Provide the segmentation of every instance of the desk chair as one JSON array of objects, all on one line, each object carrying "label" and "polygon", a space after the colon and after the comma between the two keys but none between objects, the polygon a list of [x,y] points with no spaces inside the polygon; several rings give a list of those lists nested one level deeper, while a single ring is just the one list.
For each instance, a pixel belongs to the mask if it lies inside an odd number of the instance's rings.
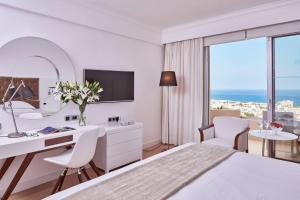
[{"label": "desk chair", "polygon": [[46,161],[54,164],[59,165],[65,168],[62,173],[59,177],[52,191],[52,195],[56,192],[61,190],[65,177],[67,173],[68,169],[76,169],[78,178],[80,183],[82,183],[81,170],[88,180],[91,180],[84,167],[84,166],[90,163],[95,172],[100,175],[95,169],[96,167],[92,161],[92,159],[95,153],[98,136],[98,129],[94,130],[90,130],[82,133],[79,137],[73,149],[70,149],[59,155],[51,157],[45,158],[43,159]]}]

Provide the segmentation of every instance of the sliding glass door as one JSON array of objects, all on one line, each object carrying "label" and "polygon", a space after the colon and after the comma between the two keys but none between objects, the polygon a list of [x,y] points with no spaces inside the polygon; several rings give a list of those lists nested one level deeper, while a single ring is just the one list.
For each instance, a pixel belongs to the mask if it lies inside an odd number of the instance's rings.
[{"label": "sliding glass door", "polygon": [[[277,121],[284,125],[284,131],[296,134],[300,133],[299,127],[300,125],[300,35],[293,35],[289,36],[277,37],[273,38],[273,80],[273,93],[274,101],[273,110],[274,108],[273,117],[274,121]],[[278,142],[276,151],[277,157],[290,159],[300,161],[300,157],[297,154],[297,150],[298,145],[291,142]]]}]

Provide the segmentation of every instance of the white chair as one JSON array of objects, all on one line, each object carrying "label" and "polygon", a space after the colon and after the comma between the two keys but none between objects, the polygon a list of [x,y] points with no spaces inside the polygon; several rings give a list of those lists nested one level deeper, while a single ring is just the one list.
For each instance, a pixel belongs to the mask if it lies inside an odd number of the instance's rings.
[{"label": "white chair", "polygon": [[92,159],[95,153],[97,141],[99,133],[99,129],[94,129],[81,133],[81,134],[76,142],[73,149],[70,149],[59,155],[51,157],[44,158],[45,161],[58,165],[65,167],[62,173],[59,177],[52,191],[52,195],[56,192],[61,190],[65,177],[67,173],[68,169],[77,169],[77,174],[79,182],[82,183],[81,170],[88,180],[91,180],[84,167],[85,165],[90,164],[92,168],[96,173],[99,177],[101,175],[100,171],[95,165]]},{"label": "white chair", "polygon": [[235,117],[215,117],[214,120],[214,124],[210,125],[207,127],[203,128],[199,128],[200,136],[200,142],[232,148],[236,150],[248,152],[248,141],[249,121],[247,120]]}]

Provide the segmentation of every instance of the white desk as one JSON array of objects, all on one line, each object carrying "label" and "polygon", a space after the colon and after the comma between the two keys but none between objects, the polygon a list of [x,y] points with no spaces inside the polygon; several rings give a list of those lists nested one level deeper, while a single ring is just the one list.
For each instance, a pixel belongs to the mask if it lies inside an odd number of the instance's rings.
[{"label": "white desk", "polygon": [[[35,137],[10,138],[2,137],[0,139],[0,159],[6,159],[0,170],[0,181],[12,163],[15,157],[26,154],[24,159],[11,182],[1,199],[4,200],[8,199],[11,194],[24,173],[34,157],[38,153],[69,146],[75,143],[81,133],[86,131],[95,129],[99,129],[99,137],[103,137],[105,135],[105,131],[104,127],[98,126],[90,125],[88,126],[71,126],[77,130],[75,130],[64,132],[52,134],[39,134],[39,136]],[[98,169],[92,160],[90,163],[91,166],[97,174],[100,175]],[[29,132],[36,132],[37,130],[26,131]]]}]

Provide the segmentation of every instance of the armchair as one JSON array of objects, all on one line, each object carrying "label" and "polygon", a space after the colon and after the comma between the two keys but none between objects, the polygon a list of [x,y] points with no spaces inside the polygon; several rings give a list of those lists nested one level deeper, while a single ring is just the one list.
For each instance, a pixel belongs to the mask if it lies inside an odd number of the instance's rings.
[{"label": "armchair", "polygon": [[248,120],[243,119],[235,117],[215,117],[214,119],[214,123],[208,126],[203,128],[199,128],[200,136],[200,142],[232,148],[236,150],[248,152],[248,138],[249,124]]}]

